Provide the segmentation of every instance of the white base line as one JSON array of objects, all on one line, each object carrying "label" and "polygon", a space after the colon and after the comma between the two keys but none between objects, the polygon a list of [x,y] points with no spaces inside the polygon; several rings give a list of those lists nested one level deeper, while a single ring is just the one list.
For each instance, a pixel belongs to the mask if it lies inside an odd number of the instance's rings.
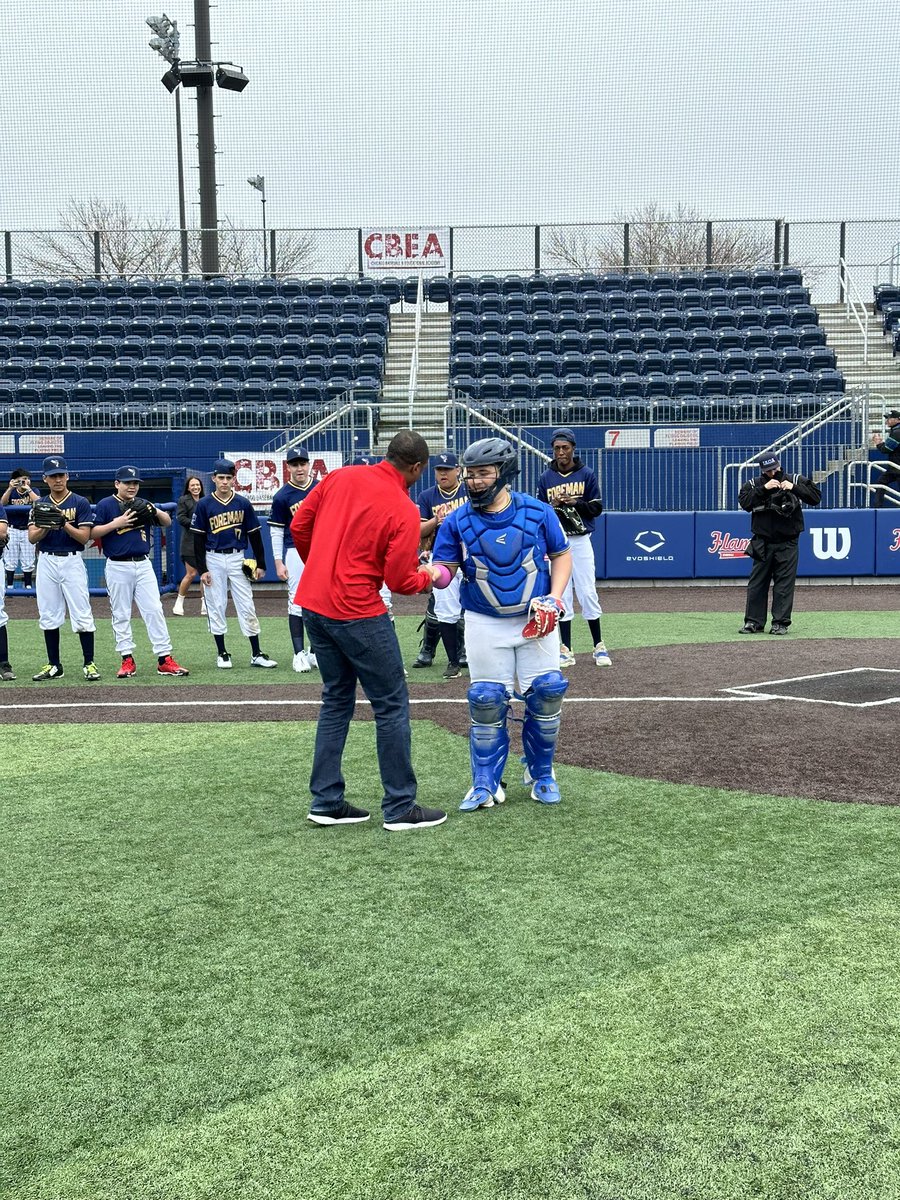
[{"label": "white base line", "polygon": [[[286,707],[319,707],[322,700],[273,700],[240,698],[235,700],[183,701],[167,700],[131,702],[65,702],[52,704],[53,710],[110,709],[129,710],[147,708],[182,708],[207,709],[242,707],[270,707],[282,709]],[[759,702],[770,697],[753,695],[703,696],[694,697],[664,696],[606,697],[601,698],[575,697],[565,700],[564,704],[669,703],[714,703]],[[466,698],[410,698],[410,706],[449,705],[469,705]],[[31,704],[0,704],[0,711],[26,710],[47,715],[50,706]],[[357,705],[370,705],[367,699],[357,699]]]}]

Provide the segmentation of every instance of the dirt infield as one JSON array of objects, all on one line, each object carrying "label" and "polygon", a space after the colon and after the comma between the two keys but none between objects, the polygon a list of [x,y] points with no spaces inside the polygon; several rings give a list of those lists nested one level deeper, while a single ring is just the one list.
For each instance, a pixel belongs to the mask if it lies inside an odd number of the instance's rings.
[{"label": "dirt infield", "polygon": [[[558,758],[564,763],[645,778],[843,802],[900,804],[898,789],[890,784],[889,748],[900,710],[892,695],[900,699],[900,641],[777,639],[762,635],[732,643],[662,646],[616,651],[612,669],[597,669],[586,655],[567,673],[570,681]],[[282,684],[223,688],[199,685],[181,691],[128,685],[128,702],[123,704],[122,685],[98,686],[87,700],[81,692],[60,693],[51,707],[36,704],[33,690],[5,686],[0,697],[0,712],[5,724],[55,722],[127,723],[144,720],[160,722],[314,720],[319,706],[316,690]],[[605,612],[665,611],[674,612],[721,611],[734,605],[739,623],[743,593],[739,588],[608,589],[602,593]],[[413,717],[432,720],[461,735],[467,734],[466,677],[444,684],[410,684]],[[802,621],[803,608],[820,611],[892,609],[896,603],[896,587],[832,586],[798,593],[797,620]],[[827,694],[850,697],[846,703],[816,699],[816,688],[802,682],[785,685],[792,698],[772,699],[728,690],[778,680],[848,671],[859,667],[880,670],[877,690],[865,692],[867,674],[854,677],[849,693],[838,679]],[[33,614],[33,601],[12,599],[11,616]],[[259,609],[283,612],[282,597],[265,597]],[[421,601],[400,599],[397,612],[418,613]],[[359,704],[357,718],[370,720],[369,707]]]}]

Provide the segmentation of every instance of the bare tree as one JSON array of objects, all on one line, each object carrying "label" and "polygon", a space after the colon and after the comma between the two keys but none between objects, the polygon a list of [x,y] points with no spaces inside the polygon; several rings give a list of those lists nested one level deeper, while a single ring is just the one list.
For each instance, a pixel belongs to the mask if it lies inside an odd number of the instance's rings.
[{"label": "bare tree", "polygon": [[640,268],[727,266],[752,266],[772,261],[772,240],[757,228],[744,222],[714,222],[712,226],[712,245],[707,252],[707,218],[692,209],[680,205],[672,212],[650,202],[629,215],[619,214],[615,224],[551,227],[544,244],[546,260],[564,268],[586,271],[625,265],[624,227],[627,222],[629,232],[628,261],[630,266]]},{"label": "bare tree", "polygon": [[[103,279],[164,278],[181,274],[180,231],[167,220],[157,222],[131,210],[122,202],[107,202],[95,197],[86,201],[71,200],[60,216],[60,230],[36,233],[32,246],[22,256],[23,265],[36,277],[80,279],[96,275],[95,242],[99,234],[100,274]],[[220,272],[225,276],[262,276],[264,271],[263,231],[236,228],[227,218],[222,224],[219,235]],[[298,274],[307,268],[315,253],[314,234],[300,231],[276,231],[277,275]],[[201,275],[200,230],[188,230],[188,264],[191,275]]]}]

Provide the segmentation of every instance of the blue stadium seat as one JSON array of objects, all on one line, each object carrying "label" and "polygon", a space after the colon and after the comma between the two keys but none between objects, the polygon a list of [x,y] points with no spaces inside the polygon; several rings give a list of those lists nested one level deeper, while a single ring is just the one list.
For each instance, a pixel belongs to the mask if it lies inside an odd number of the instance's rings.
[{"label": "blue stadium seat", "polygon": [[841,371],[830,369],[816,371],[811,377],[816,385],[808,390],[813,390],[820,395],[827,393],[844,393],[846,385]]},{"label": "blue stadium seat", "polygon": [[687,307],[682,310],[682,327],[688,330],[696,330],[708,328],[708,309],[695,306]]},{"label": "blue stadium seat", "polygon": [[665,373],[654,371],[644,374],[645,386],[645,396],[649,399],[667,397],[671,395],[673,386],[673,377]]},{"label": "blue stadium seat", "polygon": [[748,369],[755,373],[765,370],[778,370],[778,359],[776,351],[768,347],[763,347],[754,349],[749,352],[749,365]]},{"label": "blue stadium seat", "polygon": [[662,351],[667,337],[683,332],[681,331],[669,331],[664,335],[654,330],[642,330],[638,332],[636,339],[636,349],[638,353],[644,354],[649,351]]},{"label": "blue stadium seat", "polygon": [[629,329],[619,328],[611,332],[610,343],[610,352],[616,354],[626,350],[636,351],[638,343],[636,334]]},{"label": "blue stadium seat", "polygon": [[105,382],[107,378],[108,369],[111,364],[109,359],[103,358],[92,357],[84,362],[82,370],[82,378],[89,381],[101,382]]},{"label": "blue stadium seat", "polygon": [[758,392],[758,376],[746,370],[736,370],[725,376],[728,382],[727,391],[730,397],[755,397]]},{"label": "blue stadium seat", "polygon": [[757,373],[757,395],[762,396],[784,394],[786,390],[785,383],[785,378],[780,372],[764,370]]},{"label": "blue stadium seat", "polygon": [[184,384],[192,378],[195,359],[184,355],[177,355],[170,358],[166,364],[165,373],[165,378],[172,381],[177,380]]},{"label": "blue stadium seat", "polygon": [[749,326],[742,330],[744,348],[749,351],[755,349],[771,347],[772,332],[768,329],[762,326]]},{"label": "blue stadium seat", "polygon": [[825,345],[826,341],[825,331],[817,325],[806,325],[793,328],[796,336],[797,343],[801,348],[810,349],[821,345]]},{"label": "blue stadium seat", "polygon": [[742,349],[730,349],[720,356],[721,364],[719,369],[728,374],[734,371],[743,371],[748,372],[753,370],[752,365],[751,353]]},{"label": "blue stadium seat", "polygon": [[783,288],[791,286],[801,286],[803,282],[802,273],[799,268],[789,267],[783,267],[777,271],[776,280],[776,285]]},{"label": "blue stadium seat", "polygon": [[128,383],[133,381],[135,377],[135,362],[131,359],[116,359],[107,365],[107,379],[111,382],[120,383]]},{"label": "blue stadium seat", "polygon": [[806,360],[806,369],[813,373],[823,370],[836,370],[836,359],[835,352],[832,348],[825,346],[816,346],[805,350]]},{"label": "blue stadium seat", "polygon": [[810,305],[795,305],[786,310],[789,315],[788,323],[795,328],[802,326],[818,325],[819,321],[817,309]]},{"label": "blue stadium seat", "polygon": [[724,372],[724,355],[717,350],[711,349],[702,349],[693,352],[693,355],[695,364],[694,369],[699,375],[709,371]]}]

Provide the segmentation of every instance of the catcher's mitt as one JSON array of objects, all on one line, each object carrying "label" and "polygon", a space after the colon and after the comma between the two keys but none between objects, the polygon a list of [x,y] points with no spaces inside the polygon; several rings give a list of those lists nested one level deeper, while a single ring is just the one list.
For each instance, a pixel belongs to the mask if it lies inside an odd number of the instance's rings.
[{"label": "catcher's mitt", "polygon": [[65,524],[66,518],[63,512],[50,500],[40,499],[33,504],[30,512],[29,523],[40,528],[51,529],[59,529]]},{"label": "catcher's mitt", "polygon": [[139,528],[148,527],[157,524],[157,511],[154,505],[140,496],[136,496],[125,504],[125,511],[134,512],[136,518],[132,528]]},{"label": "catcher's mitt", "polygon": [[565,610],[563,604],[553,596],[548,595],[532,599],[529,606],[529,619],[522,631],[522,636],[527,639],[538,639],[552,633]]},{"label": "catcher's mitt", "polygon": [[564,531],[569,536],[584,536],[589,532],[581,516],[573,505],[560,505],[555,510]]},{"label": "catcher's mitt", "polygon": [[245,558],[242,562],[242,569],[244,573],[251,582],[255,582],[255,573],[258,567],[257,559],[249,558]]}]

